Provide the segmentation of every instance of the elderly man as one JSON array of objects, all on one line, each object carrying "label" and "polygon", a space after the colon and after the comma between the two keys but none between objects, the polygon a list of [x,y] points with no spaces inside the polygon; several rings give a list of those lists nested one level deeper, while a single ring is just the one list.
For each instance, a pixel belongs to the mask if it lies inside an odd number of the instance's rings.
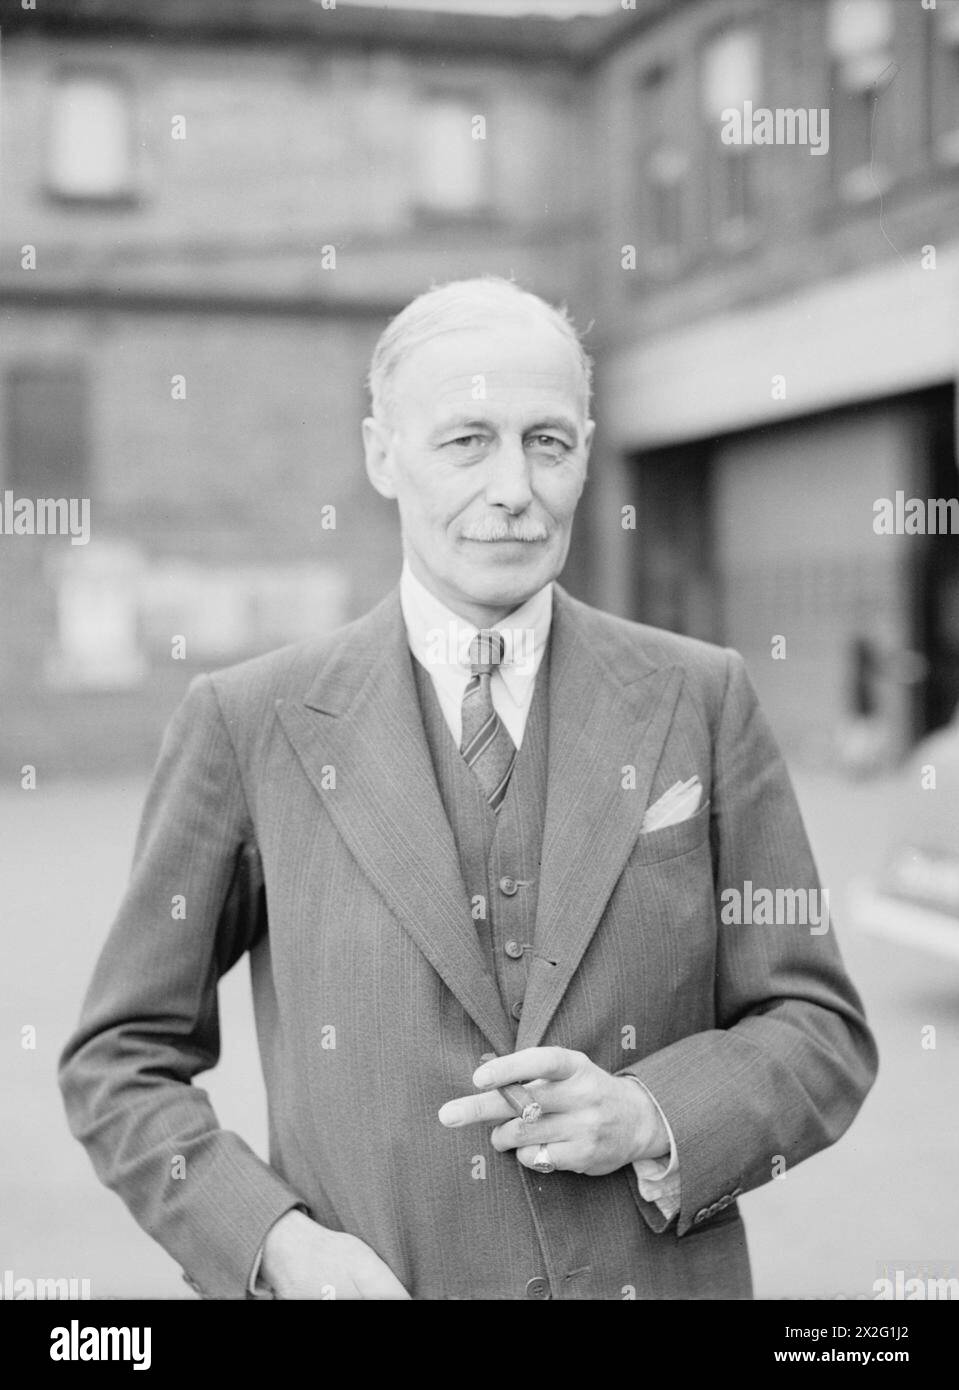
[{"label": "elderly man", "polygon": [[[838,1139],[875,1077],[876,1050],[831,931],[794,922],[728,921],[725,890],[817,890],[817,874],[788,777],[737,653],[609,616],[572,599],[558,584],[592,441],[589,361],[565,315],[507,281],[477,279],[426,292],[389,324],[374,352],[364,450],[372,486],[398,504],[405,561],[399,585],[375,610],[332,636],[285,649],[193,682],[166,735],[139,836],[132,878],[60,1068],[70,1123],[105,1181],[207,1297],[575,1299],[749,1297],[750,1269],[737,1197]],[[269,1164],[222,1127],[194,1078],[218,1060],[217,980],[248,953],[269,1107]]]}]

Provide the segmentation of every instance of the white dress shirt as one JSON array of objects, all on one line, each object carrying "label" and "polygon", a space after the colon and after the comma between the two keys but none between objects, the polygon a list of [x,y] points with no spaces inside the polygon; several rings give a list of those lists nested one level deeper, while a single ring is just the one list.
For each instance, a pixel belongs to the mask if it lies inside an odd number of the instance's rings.
[{"label": "white dress shirt", "polygon": [[[463,696],[470,678],[469,645],[480,629],[455,614],[417,579],[406,563],[400,580],[400,601],[411,652],[429,674],[441,709],[458,749],[461,742]],[[549,635],[552,615],[552,584],[548,584],[493,628],[504,636],[504,658],[490,678],[491,702],[517,748],[521,747],[537,674]]]}]

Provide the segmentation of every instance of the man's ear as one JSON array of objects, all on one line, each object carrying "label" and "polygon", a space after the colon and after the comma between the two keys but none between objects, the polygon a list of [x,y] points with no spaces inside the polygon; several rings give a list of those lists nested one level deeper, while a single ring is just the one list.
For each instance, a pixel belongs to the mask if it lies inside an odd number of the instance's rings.
[{"label": "man's ear", "polygon": [[383,496],[391,499],[396,497],[392,445],[392,433],[386,426],[372,417],[367,417],[362,422],[362,433],[364,446],[366,471],[373,487]]},{"label": "man's ear", "polygon": [[595,432],[595,421],[589,418],[585,423],[584,430],[583,443],[584,467],[582,485],[584,488],[588,477],[588,468],[592,444]]},{"label": "man's ear", "polygon": [[584,454],[587,461],[588,461],[595,432],[596,422],[591,419],[587,419],[584,429]]}]

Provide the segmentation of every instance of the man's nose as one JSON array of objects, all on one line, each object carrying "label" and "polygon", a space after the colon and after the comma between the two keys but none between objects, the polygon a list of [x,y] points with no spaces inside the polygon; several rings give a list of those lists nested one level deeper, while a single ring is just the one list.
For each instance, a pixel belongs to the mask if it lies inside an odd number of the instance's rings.
[{"label": "man's nose", "polygon": [[528,507],[533,497],[530,481],[529,462],[521,439],[502,438],[498,447],[489,459],[489,473],[486,491],[486,500],[489,506],[501,506],[515,514]]}]

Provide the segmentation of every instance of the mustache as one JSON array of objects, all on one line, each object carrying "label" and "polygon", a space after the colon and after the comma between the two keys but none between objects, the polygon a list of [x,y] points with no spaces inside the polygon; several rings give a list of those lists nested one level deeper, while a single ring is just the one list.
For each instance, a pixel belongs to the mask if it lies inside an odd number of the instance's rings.
[{"label": "mustache", "polygon": [[490,542],[510,540],[527,542],[544,541],[548,539],[549,533],[547,529],[541,522],[526,517],[508,518],[492,518],[471,522],[464,527],[460,534],[461,538],[475,541]]}]

